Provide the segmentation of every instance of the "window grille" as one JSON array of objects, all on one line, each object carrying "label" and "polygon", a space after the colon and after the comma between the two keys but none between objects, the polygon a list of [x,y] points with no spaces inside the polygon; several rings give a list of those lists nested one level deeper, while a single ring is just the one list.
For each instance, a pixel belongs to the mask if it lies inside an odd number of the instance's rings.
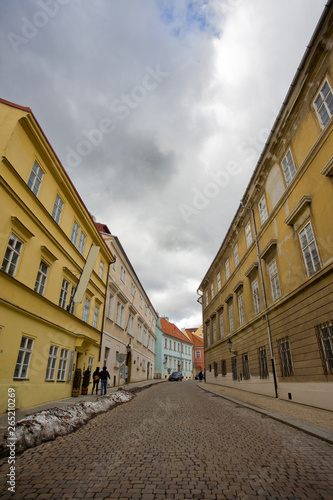
[{"label": "window grille", "polygon": [[232,376],[233,380],[237,380],[238,379],[237,368],[237,361],[236,357],[233,357],[232,360]]},{"label": "window grille", "polygon": [[281,373],[282,377],[285,377],[293,375],[294,371],[293,370],[292,360],[291,356],[290,347],[289,343],[288,338],[283,338],[278,341],[278,343],[281,365]]},{"label": "window grille", "polygon": [[316,325],[316,330],[317,338],[319,343],[320,351],[324,373],[326,375],[333,372],[333,321],[330,321],[317,326]]},{"label": "window grille", "polygon": [[243,375],[245,380],[249,380],[250,378],[250,374],[249,363],[248,354],[243,354]]},{"label": "window grille", "polygon": [[267,355],[266,348],[264,347],[260,347],[259,350],[259,361],[260,377],[261,379],[265,379],[269,376],[267,360]]}]

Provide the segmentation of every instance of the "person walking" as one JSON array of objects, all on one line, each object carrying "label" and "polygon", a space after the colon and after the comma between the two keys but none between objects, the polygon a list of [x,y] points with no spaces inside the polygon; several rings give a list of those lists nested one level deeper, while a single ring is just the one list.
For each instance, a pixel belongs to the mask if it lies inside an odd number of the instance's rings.
[{"label": "person walking", "polygon": [[96,367],[96,369],[93,373],[93,383],[92,393],[93,395],[94,391],[96,387],[96,394],[98,394],[98,390],[100,375],[100,368],[98,367]]},{"label": "person walking", "polygon": [[106,395],[107,385],[107,381],[108,377],[110,380],[110,375],[105,365],[102,370],[99,374],[99,377],[101,381],[101,396],[104,395]]}]

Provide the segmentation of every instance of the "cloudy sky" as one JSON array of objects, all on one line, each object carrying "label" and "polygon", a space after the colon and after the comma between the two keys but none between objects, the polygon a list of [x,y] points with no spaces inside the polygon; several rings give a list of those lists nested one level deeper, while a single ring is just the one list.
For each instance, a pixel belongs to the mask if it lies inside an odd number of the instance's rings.
[{"label": "cloudy sky", "polygon": [[99,222],[105,223],[120,240],[156,310],[162,315],[166,315],[181,328],[199,326],[201,322],[201,307],[197,302],[197,289],[217,251],[233,218],[275,118],[325,5],[325,0],[0,0],[0,56],[1,85],[0,97],[31,108],[89,210]]}]

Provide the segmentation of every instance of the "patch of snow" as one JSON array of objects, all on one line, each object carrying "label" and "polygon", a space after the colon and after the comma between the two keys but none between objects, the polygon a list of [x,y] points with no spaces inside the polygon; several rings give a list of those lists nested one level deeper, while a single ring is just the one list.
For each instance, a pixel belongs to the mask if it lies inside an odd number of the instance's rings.
[{"label": "patch of snow", "polygon": [[[101,413],[107,412],[118,404],[130,401],[134,396],[130,393],[123,390],[119,390],[111,395],[100,397],[94,401],[82,402],[77,403],[60,408],[52,408],[27,416],[16,423],[15,436],[15,449],[16,453],[20,453],[26,449],[37,446],[43,442],[55,439],[56,437],[68,434],[76,430],[86,423],[91,419]],[[8,436],[7,431],[0,439],[0,455],[5,456],[9,454],[9,449],[7,445]],[[14,442],[10,441],[11,445]]]}]

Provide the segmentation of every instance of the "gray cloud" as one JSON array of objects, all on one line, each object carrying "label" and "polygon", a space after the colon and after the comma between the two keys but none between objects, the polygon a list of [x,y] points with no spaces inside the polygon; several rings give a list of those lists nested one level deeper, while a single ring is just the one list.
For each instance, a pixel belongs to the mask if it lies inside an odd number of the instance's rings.
[{"label": "gray cloud", "polygon": [[[324,6],[325,0],[150,0],[93,0],[4,0],[0,4],[1,97],[31,108],[90,211],[119,237],[155,308],[180,326],[199,326],[201,318],[196,289],[221,243],[237,208],[262,148],[271,124],[279,109]],[[224,181],[216,188],[216,176]]]}]

